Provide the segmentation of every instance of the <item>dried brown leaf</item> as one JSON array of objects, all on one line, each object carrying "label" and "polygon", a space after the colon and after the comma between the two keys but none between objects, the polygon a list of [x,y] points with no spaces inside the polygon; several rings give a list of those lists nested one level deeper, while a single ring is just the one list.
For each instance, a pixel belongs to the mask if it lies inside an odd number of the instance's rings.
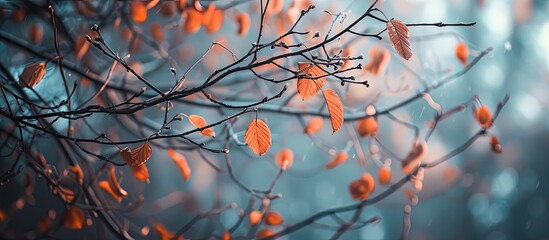
[{"label": "dried brown leaf", "polygon": [[386,25],[390,40],[394,48],[400,56],[407,60],[411,59],[412,53],[411,45],[409,39],[410,33],[408,28],[405,23],[399,20],[394,19],[389,21],[388,21]]}]

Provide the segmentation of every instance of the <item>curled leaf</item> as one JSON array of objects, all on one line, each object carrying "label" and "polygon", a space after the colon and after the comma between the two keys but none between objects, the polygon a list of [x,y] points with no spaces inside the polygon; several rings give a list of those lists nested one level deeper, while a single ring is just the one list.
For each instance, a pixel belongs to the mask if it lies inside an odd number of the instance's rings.
[{"label": "curled leaf", "polygon": [[311,135],[316,133],[321,129],[323,125],[323,121],[322,117],[315,117],[311,119],[304,130],[305,133]]},{"label": "curled leaf", "polygon": [[344,162],[348,159],[348,155],[347,152],[343,151],[341,151],[337,153],[325,166],[326,169],[331,169],[336,167]]},{"label": "curled leaf", "polygon": [[403,22],[399,20],[394,19],[387,22],[386,25],[390,40],[394,48],[400,56],[407,60],[409,60],[412,55],[412,51],[410,42],[409,38],[410,34],[408,27]]},{"label": "curled leaf", "polygon": [[98,186],[110,195],[116,202],[120,203],[123,199],[123,197],[118,195],[112,188],[108,181],[104,180],[98,182]]},{"label": "curled leaf", "polygon": [[179,168],[185,180],[189,180],[191,175],[191,169],[189,166],[185,157],[177,152],[171,148],[168,148],[167,150],[169,155],[175,163]]},{"label": "curled leaf", "polygon": [[46,63],[40,62],[36,62],[38,63],[31,64],[25,67],[25,68],[19,77],[20,79],[20,85],[25,86],[31,88],[37,85],[43,78],[46,72]]},{"label": "curled leaf", "polygon": [[58,192],[64,198],[66,202],[71,202],[73,201],[75,197],[74,193],[71,189],[60,186],[59,185]]},{"label": "curled leaf", "polygon": [[407,174],[411,173],[414,169],[420,165],[423,159],[427,152],[427,145],[425,141],[421,140],[412,147],[412,149],[406,157],[402,162],[402,171],[406,174]]},{"label": "curled leaf", "polygon": [[121,202],[123,198],[127,197],[128,193],[123,189],[122,188],[118,182],[116,175],[116,172],[114,168],[110,168],[109,170],[108,177],[108,181],[100,181],[99,183],[99,187],[106,191],[106,192],[114,198],[117,202]]},{"label": "curled leaf", "polygon": [[[208,125],[204,118],[200,116],[196,115],[189,115],[188,118],[192,125],[196,127],[197,128],[202,128]],[[215,133],[212,128],[207,128],[200,131],[202,135],[208,136],[215,137]]]},{"label": "curled leaf", "polygon": [[327,89],[322,91],[329,111],[332,129],[334,133],[338,131],[341,127],[344,120],[344,116],[343,107],[341,102],[338,96],[334,91],[330,89]]},{"label": "curled leaf", "polygon": [[299,62],[298,64],[299,74],[308,76],[306,77],[298,78],[297,83],[297,90],[299,94],[302,98],[303,101],[315,95],[322,87],[326,81],[326,77],[319,77],[325,75],[324,71],[314,64],[313,63]]},{"label": "curled leaf", "polygon": [[121,150],[120,149],[120,154],[123,160],[129,165],[133,167],[135,167],[140,165],[146,162],[152,155],[152,149],[150,145],[149,144],[145,142],[144,144],[132,150],[128,148],[127,147]]},{"label": "curled leaf", "polygon": [[264,121],[257,119],[253,119],[250,123],[246,131],[244,138],[250,149],[256,154],[261,155],[268,151],[271,145],[271,134],[270,130],[267,125]]},{"label": "curled leaf", "polygon": [[366,173],[364,173],[361,177],[361,178],[352,182],[349,187],[349,190],[353,199],[358,200],[363,200],[367,198],[374,191],[375,187],[374,179],[373,178],[370,174]]}]

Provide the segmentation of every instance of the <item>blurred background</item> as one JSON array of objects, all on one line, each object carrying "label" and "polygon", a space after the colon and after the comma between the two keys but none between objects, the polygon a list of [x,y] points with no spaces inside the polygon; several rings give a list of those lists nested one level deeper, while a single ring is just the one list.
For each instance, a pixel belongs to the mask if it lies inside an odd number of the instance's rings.
[{"label": "blurred background", "polygon": [[[488,138],[482,138],[461,154],[435,168],[426,171],[423,190],[418,193],[419,205],[412,207],[410,239],[549,239],[548,185],[549,127],[547,107],[549,103],[549,2],[545,0],[386,0],[377,5],[389,19],[395,18],[407,23],[443,23],[476,22],[473,27],[410,27],[414,57],[406,62],[393,51],[385,32],[382,41],[344,36],[340,42],[352,40],[355,54],[365,55],[364,65],[368,60],[368,52],[373,47],[391,49],[391,60],[384,75],[374,76],[359,72],[356,79],[370,81],[370,88],[357,85],[340,87],[337,80],[328,84],[340,94],[347,112],[361,111],[370,104],[375,104],[376,109],[384,109],[420,91],[421,85],[413,76],[418,75],[430,85],[463,67],[456,58],[454,48],[458,42],[466,42],[473,56],[490,47],[494,49],[467,73],[451,83],[430,93],[433,99],[446,110],[477,97],[493,111],[506,94],[512,96],[490,132],[500,138],[503,154],[491,152]],[[296,156],[292,167],[282,175],[273,191],[284,196],[271,202],[271,209],[283,215],[284,225],[269,228],[276,232],[323,210],[355,203],[349,194],[348,185],[363,173],[352,140],[353,123],[346,125],[334,135],[327,123],[314,139],[302,134],[303,128],[298,119],[267,110],[288,100],[284,97],[259,108],[259,118],[267,120],[272,133],[273,145],[267,154],[258,158],[249,149],[232,142],[231,156],[237,178],[250,188],[266,189],[277,174],[276,155],[282,148],[291,148]],[[106,42],[122,56],[128,55],[133,67],[163,90],[173,85],[170,66],[182,74],[216,41],[223,43],[237,56],[243,55],[256,40],[258,29],[258,1],[238,1],[220,0],[211,2],[228,8],[220,31],[210,35],[203,30],[193,35],[178,31],[177,18],[162,17],[156,8],[149,10],[148,20],[135,26],[151,39],[150,26],[155,23],[163,27],[166,36],[159,44],[176,63],[161,61],[166,54],[142,42],[139,47],[125,38],[125,21],[116,29],[116,13],[104,19],[84,18],[75,12],[71,1],[54,1],[57,14],[74,40],[86,33],[91,25],[101,21]],[[192,178],[185,182],[164,149],[155,148],[148,164],[150,184],[132,179],[130,168],[117,168],[125,173],[123,187],[131,194],[124,204],[145,197],[141,207],[134,211],[119,213],[131,222],[129,229],[139,229],[160,222],[173,233],[194,217],[196,213],[235,202],[243,210],[249,204],[249,195],[231,181],[226,173],[217,173],[195,151],[183,152],[192,170]],[[0,225],[3,236],[11,238],[35,238],[38,221],[53,211],[58,225],[64,204],[50,194],[44,179],[37,178],[32,203],[28,202],[20,209],[17,204],[26,180],[22,175],[0,188],[0,207],[6,214]],[[3,35],[27,43],[33,50],[46,56],[54,56],[52,27],[42,1],[9,1],[1,3],[0,31]],[[381,221],[344,234],[342,239],[399,239],[403,223],[403,206],[409,203],[402,188],[381,202],[366,208],[363,218],[380,217]],[[479,128],[469,108],[441,123],[430,141],[426,162],[440,157],[468,140]],[[337,22],[334,29],[340,29],[364,12],[372,1],[341,1],[315,0],[316,9],[304,19],[303,30],[318,31],[324,36],[332,19],[323,11],[348,13],[345,23]],[[228,101],[256,101],[279,92],[284,85],[247,81],[254,78],[250,72],[229,78],[226,86],[211,91]],[[144,133],[131,132],[132,121],[100,114],[89,121],[95,131],[83,127],[78,136],[93,137],[96,130],[122,140],[135,139]],[[379,139],[400,156],[406,156],[414,132],[384,117],[379,117]],[[225,211],[212,221],[199,221],[184,237],[192,239],[202,239],[209,234],[219,236],[238,221],[238,209]],[[188,86],[199,85],[212,71],[232,62],[231,53],[215,47],[189,75]],[[25,66],[41,58],[12,45],[4,38],[0,43],[0,60],[17,77]],[[424,102],[419,100],[395,111],[395,115],[418,126],[422,136],[435,112]],[[84,60],[65,59],[83,71],[105,76],[112,61],[91,47]],[[35,89],[54,103],[61,100],[57,96],[64,94],[58,69],[51,64],[45,78]],[[79,231],[58,228],[50,237],[63,239],[86,238],[96,239],[113,238],[107,229],[96,224]],[[236,112],[176,103],[172,113],[199,114],[212,122]],[[60,170],[67,167],[54,142],[44,137],[34,143],[35,149]],[[334,233],[317,227],[306,227],[282,239],[327,239]],[[251,18],[250,32],[245,36],[237,36],[234,15],[249,11]],[[157,108],[144,110],[135,119],[155,128],[164,115]],[[114,85],[141,88],[123,69],[116,67],[112,81]],[[324,170],[324,164],[339,150],[349,151],[350,160],[332,170]],[[317,109],[324,102],[319,98],[304,103],[297,97],[287,101],[291,107]],[[247,123],[256,116],[248,113],[234,123],[237,138],[242,142]],[[380,163],[391,158],[387,153],[376,157],[368,156],[366,171],[375,175]],[[27,41],[29,28],[40,23],[44,33],[40,45]],[[383,29],[384,25],[369,18],[360,28],[375,32]],[[277,33],[275,17],[266,26],[265,38],[273,40]],[[24,6],[32,6],[22,21],[14,21],[13,12]],[[206,157],[225,170],[224,156],[207,152]],[[365,137],[359,141],[364,151],[380,145]],[[175,132],[194,129],[185,121],[171,129]],[[394,172],[394,181],[401,178],[399,162],[394,161],[391,166]],[[3,157],[0,166],[3,174],[11,166],[12,160]],[[93,94],[93,89],[82,88],[77,92],[80,99]],[[397,94],[391,93],[389,85],[397,88],[405,85],[410,89]],[[60,41],[61,49],[69,54],[72,50],[71,43]],[[234,234],[243,235],[249,230],[246,221]],[[159,235],[151,234],[135,235],[137,239],[156,239]],[[82,81],[77,73],[68,73],[69,82]],[[207,147],[222,148],[223,142],[211,141]],[[63,131],[67,123],[59,120],[53,126]],[[274,50],[260,55],[261,60],[279,52]],[[192,139],[200,142],[209,141],[207,137],[196,135]],[[117,2],[104,1],[105,11],[115,11],[107,7]],[[304,59],[288,59],[286,64],[293,65]],[[99,151],[112,154],[116,149],[106,148]],[[379,185],[373,195],[387,188]],[[98,159],[86,159],[99,167]],[[8,124],[5,119],[0,119],[4,130]],[[320,223],[334,224],[328,217]],[[220,135],[223,128],[219,126],[213,129]],[[295,84],[290,83],[290,93],[295,91]],[[293,1],[284,1],[285,10]],[[352,216],[350,212],[340,216],[347,218]],[[323,145],[332,150],[323,151]]]}]

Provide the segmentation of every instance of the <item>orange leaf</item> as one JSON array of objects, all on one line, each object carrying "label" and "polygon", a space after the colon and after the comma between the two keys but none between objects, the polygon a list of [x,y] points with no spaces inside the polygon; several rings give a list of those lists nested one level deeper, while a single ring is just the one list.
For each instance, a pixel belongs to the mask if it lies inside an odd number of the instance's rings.
[{"label": "orange leaf", "polygon": [[254,210],[249,213],[249,222],[251,226],[258,224],[261,220],[263,216],[263,215],[260,211],[256,210]]},{"label": "orange leaf", "polygon": [[25,86],[31,88],[38,84],[43,78],[46,72],[46,64],[42,62],[36,62],[38,63],[31,64],[25,67],[25,68],[19,77],[20,79],[20,85]]},{"label": "orange leaf", "polygon": [[82,59],[82,57],[86,54],[89,49],[90,44],[84,36],[79,36],[75,43],[74,49],[75,55],[78,60]]},{"label": "orange leaf", "polygon": [[38,43],[42,42],[43,36],[43,30],[41,25],[39,24],[34,24],[30,26],[28,30],[29,39],[35,44],[40,44]]},{"label": "orange leaf", "polygon": [[131,8],[131,16],[134,21],[138,23],[142,23],[146,21],[147,17],[147,7],[140,1],[132,1],[130,6]]},{"label": "orange leaf", "polygon": [[163,41],[164,37],[164,32],[162,28],[159,24],[155,22],[155,23],[152,24],[150,28],[151,28],[150,31],[153,38],[154,39],[159,43]]},{"label": "orange leaf", "polygon": [[297,90],[299,94],[302,98],[303,101],[315,95],[322,87],[326,81],[326,77],[318,77],[325,75],[323,70],[317,66],[311,63],[299,62],[298,64],[299,74],[308,76],[305,78],[298,78],[297,83]]},{"label": "orange leaf", "polygon": [[321,129],[323,125],[323,121],[322,117],[315,117],[311,119],[307,125],[304,131],[307,134],[311,135],[316,133]]},{"label": "orange leaf", "polygon": [[391,179],[392,174],[391,173],[391,169],[388,167],[384,166],[380,168],[379,167],[378,176],[378,180],[381,185],[384,185],[389,183]]},{"label": "orange leaf", "polygon": [[375,136],[377,133],[378,128],[378,124],[376,120],[372,117],[367,117],[363,119],[362,119],[357,122],[357,131],[361,137],[370,136]]},{"label": "orange leaf", "polygon": [[488,128],[491,127],[492,123],[492,118],[490,110],[485,106],[483,105],[476,109],[476,119],[479,124],[484,128]]},{"label": "orange leaf", "polygon": [[267,229],[261,229],[263,230],[259,230],[256,235],[256,238],[259,239],[265,238],[273,235],[274,234],[271,230]]},{"label": "orange leaf", "polygon": [[109,194],[116,202],[120,203],[123,199],[123,197],[119,196],[112,188],[108,181],[103,180],[98,182],[98,186]]},{"label": "orange leaf", "polygon": [[329,111],[331,121],[332,129],[334,133],[338,131],[341,127],[344,120],[344,116],[343,107],[341,102],[338,96],[334,91],[330,89],[327,89],[322,91]]},{"label": "orange leaf", "polygon": [[151,146],[147,143],[144,143],[144,144],[132,150],[128,148],[127,147],[121,150],[120,149],[120,154],[123,160],[129,165],[133,167],[139,166],[140,165],[146,162],[152,155],[152,150]]},{"label": "orange leaf", "polygon": [[261,120],[255,119],[250,122],[250,123],[247,129],[244,137],[246,142],[251,150],[256,154],[261,155],[268,151],[271,145],[271,134],[269,129],[265,122]]},{"label": "orange leaf", "polygon": [[[196,127],[197,128],[202,128],[208,125],[204,118],[200,116],[196,115],[189,115],[188,118],[192,125]],[[207,128],[200,131],[202,135],[208,136],[215,137],[215,133],[212,128]]]},{"label": "orange leaf", "polygon": [[109,169],[108,181],[113,191],[120,196],[124,197],[127,196],[127,192],[123,189],[121,187],[119,183],[118,182],[116,175],[116,171],[114,167],[113,167]]},{"label": "orange leaf", "polygon": [[215,4],[211,3],[209,3],[206,9],[202,13],[202,20],[201,24],[204,26],[210,25],[209,24],[212,20],[214,13],[216,9],[216,8]]},{"label": "orange leaf", "polygon": [[185,180],[189,180],[189,179],[191,175],[191,169],[188,164],[185,157],[177,152],[171,148],[168,148],[167,150],[169,155],[179,168]]},{"label": "orange leaf", "polygon": [[131,167],[131,169],[132,173],[137,180],[149,182],[149,176],[148,169],[145,163],[140,165],[135,167]]},{"label": "orange leaf", "polygon": [[[154,228],[157,233],[160,237],[161,240],[167,240],[172,239],[174,234],[169,231],[161,224],[157,223],[158,224],[154,224]],[[183,238],[184,237],[180,236],[176,239],[179,240],[183,240]]]},{"label": "orange leaf", "polygon": [[221,27],[223,22],[224,14],[223,10],[219,9],[215,9],[215,11],[214,11],[211,19],[206,27],[206,32],[209,33],[214,33],[220,30]]},{"label": "orange leaf", "polygon": [[99,187],[106,191],[110,195],[118,202],[121,202],[123,198],[127,197],[128,193],[123,189],[121,187],[116,177],[116,173],[114,168],[110,168],[109,170],[108,177],[108,181],[100,181],[99,183]]},{"label": "orange leaf", "polygon": [[276,164],[280,166],[282,170],[285,170],[290,167],[293,163],[294,155],[292,150],[287,148],[282,148],[276,157]]},{"label": "orange leaf", "polygon": [[202,13],[198,10],[192,7],[188,7],[186,8],[187,18],[185,22],[185,32],[188,33],[194,33],[200,30],[200,28],[202,24]]},{"label": "orange leaf", "polygon": [[455,53],[456,57],[463,65],[467,65],[468,64],[469,50],[466,44],[462,42],[461,42],[457,44],[455,48]]},{"label": "orange leaf", "polygon": [[275,212],[269,212],[265,213],[265,222],[267,225],[276,226],[282,224],[283,220],[282,216],[279,213]]},{"label": "orange leaf", "polygon": [[394,48],[400,56],[407,60],[409,60],[412,55],[411,45],[409,40],[410,34],[408,27],[402,21],[393,19],[387,22],[386,25],[390,40]]},{"label": "orange leaf", "polygon": [[390,52],[386,49],[381,47],[377,48],[378,47],[374,47],[372,48],[371,48],[369,53],[370,59],[368,63],[366,65],[364,69],[367,72],[372,74],[376,76],[384,72],[391,58]]},{"label": "orange leaf", "polygon": [[72,229],[80,229],[82,228],[85,216],[83,211],[79,208],[75,206],[69,206],[65,211],[63,215],[63,225],[65,228]]},{"label": "orange leaf", "polygon": [[420,142],[415,145],[407,156],[402,162],[402,171],[407,174],[411,173],[414,169],[420,165],[423,158],[426,154],[428,149],[427,150],[427,145],[425,141],[421,140]]},{"label": "orange leaf", "polygon": [[358,200],[363,200],[367,198],[374,191],[375,187],[374,179],[373,178],[370,174],[366,173],[364,173],[361,177],[361,178],[352,182],[349,187],[349,190],[353,199]]},{"label": "orange leaf", "polygon": [[347,160],[348,159],[348,155],[347,152],[343,151],[341,151],[325,165],[326,170],[327,169],[331,169],[336,167]]},{"label": "orange leaf", "polygon": [[247,35],[248,32],[250,27],[250,17],[248,14],[244,13],[241,13],[236,16],[236,20],[238,24],[239,29],[238,30],[238,35],[241,36]]},{"label": "orange leaf", "polygon": [[83,183],[84,174],[81,168],[77,165],[72,165],[74,166],[70,166],[70,170],[75,176],[75,178],[79,185],[82,185]]},{"label": "orange leaf", "polygon": [[74,199],[75,198],[74,193],[71,189],[60,186],[59,187],[59,193],[63,195],[64,199],[68,202],[72,202]]}]

